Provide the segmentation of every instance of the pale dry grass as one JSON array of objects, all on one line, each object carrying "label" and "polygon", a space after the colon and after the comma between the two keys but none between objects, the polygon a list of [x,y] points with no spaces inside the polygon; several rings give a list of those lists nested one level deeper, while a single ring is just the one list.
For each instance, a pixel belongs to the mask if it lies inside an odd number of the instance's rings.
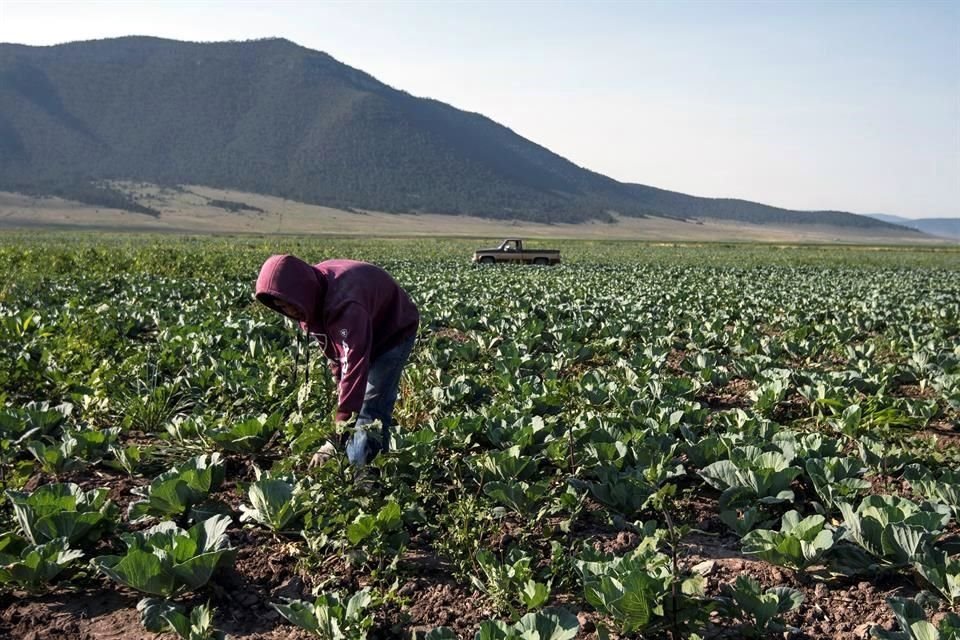
[{"label": "pale dry grass", "polygon": [[[781,243],[942,244],[948,241],[930,236],[892,232],[863,232],[835,227],[757,225],[711,221],[683,221],[661,218],[619,218],[616,223],[544,224],[436,214],[395,214],[367,211],[350,211],[303,203],[276,197],[196,186],[169,189],[153,185],[118,183],[141,204],[160,211],[159,217],[91,206],[55,198],[38,198],[0,191],[0,228],[58,227],[62,228],[228,234],[233,233],[315,235],[499,237],[575,239],[611,239],[665,241],[751,241]],[[211,200],[226,200],[241,203],[264,210],[232,212],[209,205]]]}]

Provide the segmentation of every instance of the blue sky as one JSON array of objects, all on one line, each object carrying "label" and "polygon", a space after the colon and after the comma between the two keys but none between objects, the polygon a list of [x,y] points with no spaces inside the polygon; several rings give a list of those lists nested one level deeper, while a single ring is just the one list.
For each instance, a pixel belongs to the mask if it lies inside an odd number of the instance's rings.
[{"label": "blue sky", "polygon": [[620,179],[704,196],[744,198],[797,209],[833,209],[900,214],[909,217],[960,217],[960,1],[863,2],[401,2],[315,2],[280,0],[269,2],[53,2],[0,0],[0,41],[42,45],[67,41],[138,34],[204,41],[280,36],[329,54],[396,87],[486,115],[583,166]]}]

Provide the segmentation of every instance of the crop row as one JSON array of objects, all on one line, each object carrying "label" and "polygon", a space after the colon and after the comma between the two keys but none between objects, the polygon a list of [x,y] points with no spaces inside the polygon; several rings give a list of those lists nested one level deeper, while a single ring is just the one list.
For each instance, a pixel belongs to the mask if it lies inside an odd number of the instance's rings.
[{"label": "crop row", "polygon": [[[240,528],[266,530],[300,558],[305,577],[337,569],[311,581],[317,598],[270,602],[284,618],[325,638],[385,633],[378,612],[408,605],[398,585],[419,571],[413,557],[435,556],[454,582],[481,595],[489,620],[472,624],[478,638],[570,638],[584,624],[603,634],[691,637],[733,626],[746,635],[789,629],[811,583],[841,584],[858,576],[920,586],[889,600],[901,631],[874,630],[879,637],[955,637],[960,620],[931,613],[960,606],[960,451],[954,442],[960,395],[960,272],[951,267],[789,265],[773,259],[738,266],[689,260],[584,262],[553,269],[472,268],[437,254],[410,261],[381,248],[381,260],[416,299],[424,317],[419,342],[403,380],[392,449],[359,475],[340,456],[311,467],[312,452],[347,426],[331,422],[332,384],[293,330],[252,303],[251,285],[258,248],[231,255],[210,246],[191,263],[192,246],[119,248],[115,258],[84,247],[66,251],[49,274],[24,268],[0,298],[0,351],[9,365],[0,370],[0,470],[5,491],[0,532],[0,583],[16,589],[47,590],[66,579],[92,585],[102,580],[143,593],[140,615],[147,630],[167,629],[189,638],[214,637],[214,611],[197,600],[235,559]],[[688,562],[688,541],[709,536],[734,539],[739,552],[789,571],[793,586],[763,584],[751,576],[716,584],[709,562]],[[5,247],[3,258],[40,266],[28,248]],[[164,251],[163,273],[143,272],[142,261]],[[129,494],[96,481],[98,477],[127,478]],[[630,548],[610,553],[605,542],[629,533]],[[446,639],[466,630],[435,627],[427,637]],[[104,273],[104,264],[123,259],[126,271]],[[341,579],[353,569],[363,576],[358,585]]]}]

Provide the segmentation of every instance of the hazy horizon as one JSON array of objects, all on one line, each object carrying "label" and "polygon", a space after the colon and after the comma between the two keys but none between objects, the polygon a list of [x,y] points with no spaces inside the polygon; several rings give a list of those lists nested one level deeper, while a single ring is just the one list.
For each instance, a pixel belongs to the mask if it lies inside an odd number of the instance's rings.
[{"label": "hazy horizon", "polygon": [[896,3],[601,3],[585,5],[550,3],[468,3],[212,2],[198,3],[20,2],[0,0],[0,42],[39,45],[130,35],[149,35],[183,40],[210,41],[281,37],[324,52],[397,88],[487,116],[576,163],[619,180],[715,198],[740,198],[802,211],[830,209],[914,217],[959,218],[960,209],[960,2]]}]

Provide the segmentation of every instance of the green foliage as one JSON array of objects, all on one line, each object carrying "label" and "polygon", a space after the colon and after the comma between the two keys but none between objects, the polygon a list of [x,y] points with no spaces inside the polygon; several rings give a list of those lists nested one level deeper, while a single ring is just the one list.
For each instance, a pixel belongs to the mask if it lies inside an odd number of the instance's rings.
[{"label": "green foliage", "polygon": [[[685,549],[710,542],[720,521],[786,566],[828,566],[816,575],[834,592],[848,583],[833,572],[883,572],[889,589],[915,585],[954,599],[955,525],[944,523],[960,452],[954,442],[930,437],[937,425],[955,420],[960,368],[955,337],[960,311],[960,263],[953,249],[767,248],[744,244],[697,246],[558,241],[567,263],[551,270],[473,269],[464,261],[478,241],[247,237],[182,239],[29,234],[0,242],[0,266],[8,278],[0,289],[0,502],[0,531],[20,531],[7,491],[30,495],[60,474],[83,487],[143,485],[190,456],[219,451],[244,498],[247,526],[278,527],[286,539],[249,530],[243,544],[281,545],[326,590],[345,554],[360,585],[404,584],[411,575],[442,575],[469,587],[471,574],[486,583],[477,552],[525,549],[533,575],[509,592],[510,625],[549,590],[551,602],[571,602],[589,593],[600,630],[632,624],[636,600],[649,604],[644,636],[740,635],[741,617],[707,618],[716,603],[698,591],[704,580],[686,565]],[[333,438],[334,384],[314,350],[309,385],[303,384],[304,349],[287,322],[251,300],[251,283],[266,254],[291,253],[312,260],[348,256],[384,265],[410,292],[421,310],[420,338],[402,377],[390,450],[380,455],[365,478],[354,478],[340,456],[316,468],[306,462],[319,443]],[[178,472],[171,491],[154,496],[155,516],[186,528],[214,508],[206,504],[219,481],[215,472],[188,481]],[[899,504],[893,516],[857,511],[868,480],[911,492],[922,516]],[[101,522],[84,537],[125,558],[119,535],[146,527],[136,521]],[[580,550],[580,541],[624,551],[625,566],[603,567],[584,580],[575,562],[615,562]],[[43,468],[24,446],[33,441],[54,449],[73,438],[72,452]],[[53,578],[86,590],[96,584],[78,560]],[[808,531],[785,533],[780,517],[792,507],[814,518]],[[700,473],[725,460],[737,468],[714,488]],[[761,411],[748,392],[769,385],[786,390]],[[31,541],[15,534],[4,553],[17,564]],[[821,555],[818,535],[841,525],[844,537]],[[270,466],[254,500],[247,472],[255,465]],[[234,430],[259,414],[284,416],[278,430],[256,423]],[[841,510],[847,502],[862,525],[857,543]],[[669,525],[665,534],[634,521],[655,514]],[[422,587],[383,606],[417,606]],[[66,505],[65,518],[98,510]],[[151,487],[145,486],[139,509],[151,510]],[[405,633],[405,621],[379,633]],[[186,591],[157,579],[161,591]]]},{"label": "green foliage", "polygon": [[208,604],[196,606],[188,614],[184,612],[183,607],[171,601],[158,598],[144,598],[138,602],[137,608],[141,615],[141,623],[146,630],[155,633],[174,633],[182,640],[225,640],[226,636],[223,632],[216,629],[213,624],[214,611]]},{"label": "green foliage", "polygon": [[[704,579],[699,575],[682,576],[673,574],[670,557],[655,550],[660,540],[656,537],[646,536],[634,551],[619,557],[599,553],[586,546],[576,565],[583,583],[585,600],[594,608],[612,619],[623,633],[631,633],[657,626],[684,627],[699,624],[708,607],[702,602]],[[674,591],[673,586],[678,582],[680,587]]]},{"label": "green foliage", "polygon": [[293,485],[280,479],[262,478],[250,484],[248,491],[248,498],[251,503],[252,507],[241,506],[242,513],[240,522],[253,520],[267,526],[275,531],[281,531],[287,529],[308,507],[304,494],[298,485]]},{"label": "green foliage", "polygon": [[[28,402],[23,408],[11,407],[0,408],[0,442],[6,444],[5,449],[11,446],[18,446],[32,439],[36,439],[50,434],[65,421],[72,411],[72,405],[62,404],[52,408],[49,403]],[[29,311],[18,324],[13,337],[20,337],[32,327],[40,324],[40,316]],[[12,318],[6,317],[1,319],[11,324]]]},{"label": "green foliage", "polygon": [[545,604],[550,595],[550,585],[535,581],[535,573],[531,565],[532,558],[515,547],[501,560],[488,550],[480,550],[476,555],[476,561],[481,575],[470,575],[471,584],[491,599],[495,608],[501,612],[515,611],[515,606],[525,610],[533,610]]},{"label": "green foliage", "polygon": [[757,637],[786,629],[780,616],[799,607],[805,598],[800,591],[784,587],[776,587],[764,590],[758,581],[749,576],[740,575],[733,585],[722,585],[721,613],[729,617],[738,619],[750,626],[742,627],[742,632],[752,637]]},{"label": "green foliage", "polygon": [[500,482],[529,479],[537,470],[537,462],[534,458],[522,454],[520,446],[514,446],[502,451],[489,451],[474,457],[468,461],[483,482],[496,481]]},{"label": "green foliage", "polygon": [[126,446],[111,445],[110,452],[114,457],[114,461],[108,463],[111,467],[123,470],[131,477],[136,474],[141,464],[146,461],[151,452],[151,448],[134,444]]},{"label": "green foliage", "polygon": [[352,546],[361,548],[357,561],[362,562],[372,556],[381,567],[386,557],[393,556],[393,562],[397,561],[409,538],[404,526],[402,510],[397,502],[388,502],[375,514],[360,513],[346,528],[345,534],[348,541]]},{"label": "green foliage", "polygon": [[802,570],[820,560],[825,552],[832,547],[838,534],[826,525],[826,520],[823,516],[815,515],[801,519],[798,511],[792,510],[783,515],[780,531],[762,530],[754,530],[747,534],[741,542],[744,553],[755,555],[773,564],[798,570]]},{"label": "green foliage", "polygon": [[951,556],[946,552],[927,548],[921,556],[914,559],[913,564],[916,571],[944,598],[954,606],[960,605],[960,556]]},{"label": "green foliage", "polygon": [[194,457],[160,475],[152,481],[146,491],[141,493],[143,499],[132,503],[127,511],[131,522],[151,517],[173,517],[189,515],[191,509],[206,500],[210,492],[216,490],[224,480],[225,465],[218,453]]},{"label": "green foliage", "polygon": [[725,509],[720,512],[720,520],[740,537],[744,537],[760,525],[770,522],[765,514],[758,508],[754,506],[745,506],[738,510],[732,509]]},{"label": "green foliage", "polygon": [[520,481],[511,481],[494,481],[484,484],[484,493],[522,517],[531,517],[536,515],[542,501],[550,487],[549,481],[543,481],[531,483]]},{"label": "green foliage", "polygon": [[789,387],[789,383],[781,378],[775,378],[764,382],[755,389],[750,391],[749,396],[754,402],[755,409],[762,415],[767,416],[772,415],[774,410],[785,397]]},{"label": "green foliage", "polygon": [[838,501],[851,501],[861,493],[870,488],[870,483],[862,478],[865,469],[859,460],[851,458],[828,457],[830,458],[813,458],[806,461],[806,471],[815,490],[826,507],[831,509],[837,506]]},{"label": "green foliage", "polygon": [[793,501],[794,493],[788,486],[802,471],[799,467],[789,466],[793,459],[777,451],[765,451],[755,446],[749,445],[742,447],[737,447],[730,452],[730,459],[718,461],[702,469],[700,474],[709,485],[724,492],[721,498],[721,505],[731,505],[748,503],[756,501],[762,504],[769,504]]},{"label": "green foliage", "polygon": [[82,468],[86,463],[77,455],[78,441],[70,435],[65,435],[62,440],[54,444],[47,444],[40,441],[32,441],[26,445],[26,449],[32,454],[39,464],[42,471],[53,476],[60,476],[67,472]]},{"label": "green foliage", "polygon": [[960,636],[960,617],[954,614],[948,614],[936,625],[929,621],[923,608],[916,600],[910,600],[891,596],[887,601],[901,630],[897,631],[888,631],[879,626],[871,627],[871,636],[883,640],[957,640]]},{"label": "green foliage", "polygon": [[480,550],[484,539],[495,532],[496,524],[488,509],[483,508],[476,497],[470,494],[461,495],[449,505],[449,509],[441,512],[435,524],[438,536],[434,546],[440,556],[446,558],[453,565],[455,574],[465,579],[472,575],[475,565],[475,556]]},{"label": "green foliage", "polygon": [[196,524],[184,532],[172,522],[163,522],[144,531],[122,535],[128,549],[123,556],[110,555],[97,557],[92,561],[95,567],[112,580],[135,590],[154,595],[168,597],[200,588],[207,582],[218,567],[233,561],[235,550],[229,546],[226,530],[230,523],[230,518],[226,516],[215,516]]},{"label": "green foliage", "polygon": [[31,545],[27,541],[8,533],[0,536],[0,585],[15,585],[30,589],[36,589],[49,582],[75,561],[83,556],[83,551],[69,549],[69,541],[65,538],[58,538],[42,544]]},{"label": "green foliage", "polygon": [[568,481],[576,488],[588,490],[591,496],[599,502],[628,517],[637,515],[644,507],[648,498],[665,482],[684,475],[684,469],[676,460],[676,447],[671,447],[665,452],[651,452],[651,458],[647,466],[630,466],[622,470],[612,465],[602,465],[591,471],[594,480],[588,481],[572,478]]},{"label": "green foliage", "polygon": [[304,629],[325,640],[364,640],[373,623],[373,616],[365,611],[374,603],[374,597],[369,589],[363,589],[345,600],[337,592],[320,594],[313,603],[300,600],[291,601],[286,604],[272,604],[273,608],[292,624]]},{"label": "green foliage", "polygon": [[955,518],[960,518],[960,470],[945,469],[937,473],[931,472],[921,464],[909,464],[904,470],[904,477],[910,484],[913,489],[929,501],[950,507]]},{"label": "green foliage", "polygon": [[474,640],[572,640],[577,634],[579,630],[579,622],[576,616],[563,608],[548,608],[541,611],[524,615],[519,621],[512,625],[500,621],[490,620],[481,623],[480,629],[475,636]]},{"label": "green foliage", "polygon": [[217,447],[227,451],[239,453],[256,453],[262,450],[274,433],[280,428],[282,421],[282,415],[277,412],[269,416],[265,414],[242,421],[230,423],[226,426],[211,428],[204,431],[203,436],[212,441]]},{"label": "green foliage", "polygon": [[858,545],[882,564],[905,567],[921,554],[949,522],[949,514],[946,509],[928,510],[904,498],[874,495],[865,497],[856,509],[846,503],[839,504],[846,529],[845,537]]},{"label": "green foliage", "polygon": [[7,495],[13,507],[19,526],[26,537],[34,544],[43,544],[59,538],[66,538],[71,545],[96,538],[107,527],[111,525],[116,515],[116,508],[107,497],[109,490],[102,488],[84,492],[75,483],[43,485],[31,493],[8,491]]}]

